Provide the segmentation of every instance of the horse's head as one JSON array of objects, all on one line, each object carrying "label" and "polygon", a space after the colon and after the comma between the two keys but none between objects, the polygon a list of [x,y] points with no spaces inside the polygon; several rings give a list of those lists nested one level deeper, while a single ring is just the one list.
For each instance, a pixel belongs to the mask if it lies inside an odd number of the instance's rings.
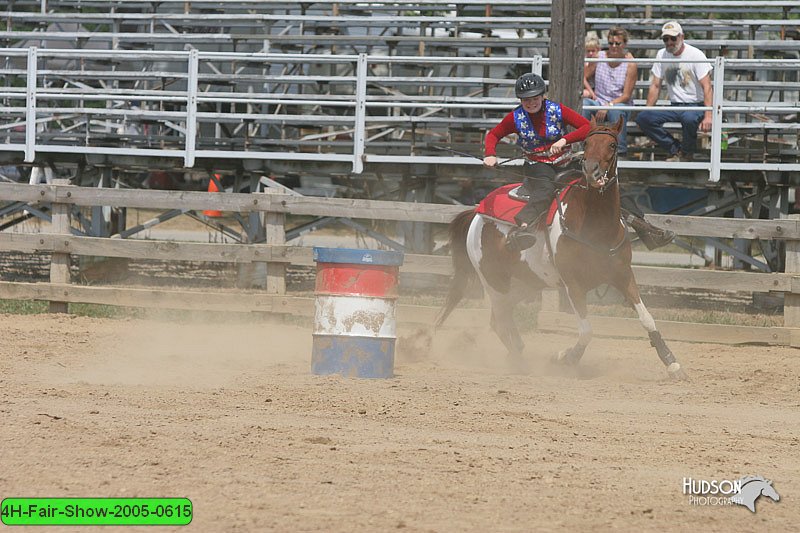
[{"label": "horse's head", "polygon": [[772,485],[770,481],[767,481],[761,488],[761,494],[770,498],[775,501],[779,501],[780,497],[779,495]]},{"label": "horse's head", "polygon": [[623,116],[612,126],[599,125],[593,116],[591,123],[591,128],[585,140],[584,152],[583,171],[589,186],[594,188],[603,190],[616,176],[617,150],[617,137],[623,126]]},{"label": "horse's head", "polygon": [[779,495],[772,485],[772,481],[768,480],[761,476],[745,476],[739,480],[742,487],[742,492],[750,491],[749,492],[766,496],[776,501],[781,500]]}]

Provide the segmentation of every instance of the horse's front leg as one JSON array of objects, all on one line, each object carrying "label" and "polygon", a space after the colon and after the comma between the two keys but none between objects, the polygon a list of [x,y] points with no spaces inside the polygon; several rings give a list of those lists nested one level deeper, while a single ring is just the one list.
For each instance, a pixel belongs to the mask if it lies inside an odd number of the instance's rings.
[{"label": "horse's front leg", "polygon": [[567,295],[578,321],[578,339],[575,345],[560,352],[555,360],[558,362],[573,365],[577,364],[583,355],[587,346],[592,338],[592,327],[587,317],[588,313],[586,299],[586,291],[574,285],[567,284]]},{"label": "horse's front leg", "polygon": [[628,270],[627,275],[623,277],[615,284],[625,297],[628,302],[636,311],[643,327],[647,330],[651,344],[656,350],[659,357],[665,366],[670,377],[677,380],[683,380],[688,379],[688,376],[681,366],[672,352],[666,344],[657,328],[653,318],[643,303],[640,296],[639,290],[634,277],[632,271]]}]

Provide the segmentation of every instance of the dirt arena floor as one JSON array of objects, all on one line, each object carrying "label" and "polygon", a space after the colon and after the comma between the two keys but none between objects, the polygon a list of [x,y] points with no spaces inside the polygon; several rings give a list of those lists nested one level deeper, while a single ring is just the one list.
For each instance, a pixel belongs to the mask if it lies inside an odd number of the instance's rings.
[{"label": "dirt arena floor", "polygon": [[[495,339],[481,333],[441,332],[429,354],[400,353],[394,380],[362,380],[310,375],[311,333],[306,327],[261,323],[233,324],[94,319],[79,316],[0,316],[0,497],[43,496],[189,497],[196,513],[189,528],[156,528],[161,530],[232,531],[628,531],[797,531],[800,518],[800,351],[788,348],[671,343],[692,378],[690,382],[671,383],[647,340],[594,339],[577,373],[565,374],[545,361],[573,339],[553,334],[526,335],[531,371],[524,375],[510,373]],[[682,491],[682,479],[734,479],[751,474],[771,479],[782,500],[759,498],[755,515],[742,506],[691,506]]]}]

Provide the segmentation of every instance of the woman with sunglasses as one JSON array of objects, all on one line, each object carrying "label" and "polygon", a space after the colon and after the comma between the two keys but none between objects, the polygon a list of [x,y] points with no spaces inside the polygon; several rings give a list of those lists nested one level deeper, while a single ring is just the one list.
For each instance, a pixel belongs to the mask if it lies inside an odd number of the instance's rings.
[{"label": "woman with sunglasses", "polygon": [[[633,92],[637,75],[637,68],[635,63],[631,62],[613,61],[615,62],[595,62],[586,64],[584,84],[588,78],[595,77],[594,97],[583,98],[583,106],[597,106],[631,105]],[[629,116],[629,111],[623,110],[590,110],[584,109],[583,116],[589,120],[594,115],[598,122],[607,121],[612,124],[616,123],[620,117],[624,117],[623,128],[618,137],[618,155],[625,155],[627,151],[627,123]],[[628,32],[623,28],[616,26],[609,30],[607,39],[609,47],[607,52],[600,52],[598,57],[618,60],[634,58],[631,54],[627,52]]]},{"label": "woman with sunglasses", "polygon": [[[654,106],[659,96],[662,80],[666,82],[669,99],[673,106],[712,106],[712,88],[710,74],[712,68],[704,53],[695,47],[684,42],[684,35],[680,24],[674,20],[663,25],[661,36],[665,47],[658,52],[651,71],[652,76],[647,98],[647,107]],[[712,115],[711,111],[674,111],[667,109],[646,110],[639,113],[636,120],[643,132],[671,155],[666,161],[690,161],[696,149],[698,126],[701,131],[707,132],[711,130]],[[682,137],[679,142],[662,126],[667,122],[680,122],[682,126]],[[661,63],[662,59],[678,59],[686,61],[707,61],[701,62]]]}]

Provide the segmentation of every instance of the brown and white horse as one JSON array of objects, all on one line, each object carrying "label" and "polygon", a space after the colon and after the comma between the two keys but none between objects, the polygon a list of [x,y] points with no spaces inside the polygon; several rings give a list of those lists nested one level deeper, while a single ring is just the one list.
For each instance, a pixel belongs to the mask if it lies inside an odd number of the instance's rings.
[{"label": "brown and white horse", "polygon": [[[444,306],[435,325],[440,326],[462,298],[471,279],[477,274],[491,302],[491,326],[515,360],[519,360],[524,345],[512,315],[515,305],[546,287],[563,286],[578,320],[578,338],[576,344],[558,354],[556,361],[571,365],[578,364],[592,336],[592,329],[587,317],[587,292],[605,284],[616,287],[636,311],[669,375],[677,379],[684,379],[686,375],[658,331],[653,318],[642,302],[631,267],[631,244],[620,216],[620,201],[617,174],[617,136],[622,126],[621,120],[611,127],[599,125],[592,119],[592,127],[586,138],[583,167],[573,185],[559,195],[551,212],[552,220],[539,223],[537,243],[523,252],[512,252],[505,245],[506,236],[513,226],[506,213],[485,208],[486,199],[478,208],[459,214],[450,225],[450,241],[455,274]],[[506,186],[489,195],[505,194]]]}]

